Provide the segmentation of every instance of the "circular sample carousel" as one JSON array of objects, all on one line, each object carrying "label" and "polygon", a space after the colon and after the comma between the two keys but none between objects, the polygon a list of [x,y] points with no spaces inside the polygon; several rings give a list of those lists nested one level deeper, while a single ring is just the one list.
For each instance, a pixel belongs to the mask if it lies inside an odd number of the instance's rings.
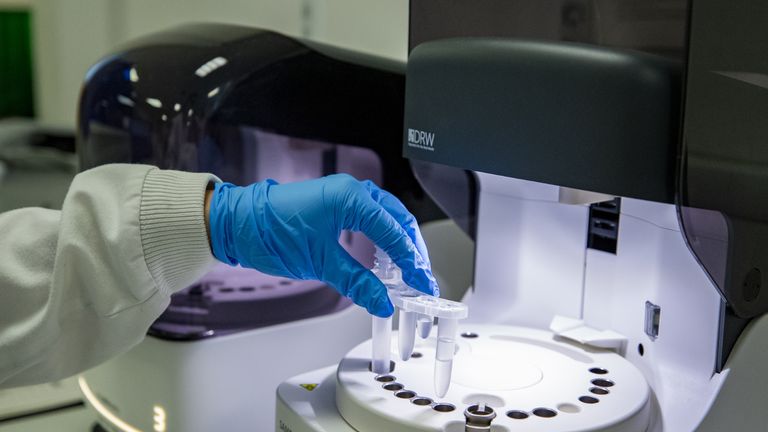
[{"label": "circular sample carousel", "polygon": [[409,360],[392,363],[389,374],[374,374],[370,369],[371,341],[366,341],[350,351],[340,363],[337,374],[336,403],[340,414],[355,430],[440,431],[463,431],[472,424],[473,430],[547,432],[599,431],[604,432],[641,432],[647,430],[650,414],[650,390],[645,378],[635,366],[613,351],[584,347],[555,337],[551,332],[520,327],[492,325],[462,325],[457,343],[450,389],[444,397],[438,398],[435,394],[433,379],[436,340],[434,336],[424,340],[419,339]]}]

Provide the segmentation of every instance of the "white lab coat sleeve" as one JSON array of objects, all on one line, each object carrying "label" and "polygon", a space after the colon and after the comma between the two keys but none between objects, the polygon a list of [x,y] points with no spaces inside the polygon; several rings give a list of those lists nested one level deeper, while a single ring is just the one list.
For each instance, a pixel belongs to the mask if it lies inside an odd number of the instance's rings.
[{"label": "white lab coat sleeve", "polygon": [[151,166],[114,164],[86,171],[75,177],[60,211],[37,208],[20,209],[0,214],[0,388],[47,382],[76,374],[127,350],[142,340],[148,328],[167,306],[172,293],[192,283],[206,272],[215,261],[210,250],[203,215],[204,193],[209,183],[219,181],[211,175],[160,170]]}]

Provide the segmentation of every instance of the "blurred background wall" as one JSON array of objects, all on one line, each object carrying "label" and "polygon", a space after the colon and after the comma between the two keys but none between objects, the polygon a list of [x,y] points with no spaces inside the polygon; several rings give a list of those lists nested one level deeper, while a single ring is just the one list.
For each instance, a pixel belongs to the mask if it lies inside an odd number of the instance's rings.
[{"label": "blurred background wall", "polygon": [[29,11],[31,18],[31,41],[34,99],[34,111],[38,119],[45,125],[72,127],[81,82],[89,66],[121,43],[132,38],[185,22],[225,22],[265,28],[391,58],[406,59],[408,0],[90,0],[0,0],[0,28],[2,24],[2,13],[10,11]]}]

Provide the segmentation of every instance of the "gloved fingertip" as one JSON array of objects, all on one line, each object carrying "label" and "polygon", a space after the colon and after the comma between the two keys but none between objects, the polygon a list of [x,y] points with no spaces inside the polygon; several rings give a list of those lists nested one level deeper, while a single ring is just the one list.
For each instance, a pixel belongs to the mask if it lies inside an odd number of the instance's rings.
[{"label": "gloved fingertip", "polygon": [[440,297],[440,289],[436,281],[431,285],[432,295],[436,297]]},{"label": "gloved fingertip", "polygon": [[426,294],[439,297],[440,293],[439,286],[431,271],[427,269],[416,269],[414,272],[404,276],[405,283],[417,290]]},{"label": "gloved fingertip", "polygon": [[429,288],[427,294],[430,294],[436,297],[440,297],[440,290],[438,285],[436,281],[432,280],[429,285]]},{"label": "gloved fingertip", "polygon": [[388,298],[383,299],[378,298],[370,304],[367,309],[369,313],[378,317],[384,318],[389,317],[394,314],[394,306]]},{"label": "gloved fingertip", "polygon": [[380,189],[378,187],[372,180],[368,179],[365,179],[360,181],[360,182],[369,192]]},{"label": "gloved fingertip", "polygon": [[345,278],[340,282],[335,284],[331,283],[342,293],[349,298],[356,304],[366,309],[370,314],[384,318],[391,316],[394,311],[394,307],[389,298],[386,286],[369,270],[363,267],[351,257],[347,255],[350,266],[341,272],[346,274],[355,275],[351,278]]}]

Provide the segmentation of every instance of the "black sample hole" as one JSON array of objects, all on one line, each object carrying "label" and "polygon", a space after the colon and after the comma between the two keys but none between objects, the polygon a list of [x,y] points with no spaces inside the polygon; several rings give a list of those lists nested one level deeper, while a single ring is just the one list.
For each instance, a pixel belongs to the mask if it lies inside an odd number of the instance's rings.
[{"label": "black sample hole", "polygon": [[590,392],[597,395],[606,395],[610,393],[608,389],[597,387],[593,387],[589,389]]},{"label": "black sample hole", "polygon": [[596,398],[591,396],[581,396],[580,398],[579,396],[579,401],[586,404],[595,404],[599,402],[599,399]]},{"label": "black sample hole", "polygon": [[250,292],[255,291],[255,287],[251,286],[244,286],[239,288],[239,291],[244,292]]},{"label": "black sample hole", "polygon": [[416,396],[416,393],[410,390],[403,390],[401,391],[397,391],[395,394],[396,397],[404,399],[410,399]]},{"label": "black sample hole", "polygon": [[385,390],[392,391],[399,391],[403,389],[405,387],[401,384],[396,382],[392,382],[392,383],[385,384],[382,386]]},{"label": "black sample hole", "polygon": [[551,409],[545,408],[537,408],[533,410],[533,414],[539,417],[546,418],[551,418],[556,416],[557,412]]},{"label": "black sample hole", "polygon": [[432,407],[434,411],[443,412],[450,412],[455,410],[455,406],[451,404],[445,403],[437,403]]},{"label": "black sample hole", "polygon": [[282,286],[286,286],[292,284],[292,282],[288,280],[283,280],[278,283],[278,284]]},{"label": "black sample hole", "polygon": [[375,380],[379,382],[384,382],[384,383],[388,382],[392,382],[396,380],[396,377],[392,375],[379,375],[375,377]]},{"label": "black sample hole", "polygon": [[638,344],[638,345],[637,349],[640,356],[643,356],[644,354],[644,348],[643,344]]},{"label": "black sample hole", "polygon": [[[390,361],[390,366],[389,371],[390,373],[394,371],[395,369],[395,363],[394,361]],[[372,362],[369,362],[368,366],[368,370],[372,372],[373,372],[372,366]]]},{"label": "black sample hole", "polygon": [[592,368],[588,370],[593,374],[604,375],[608,373],[608,372],[609,371],[603,368]]},{"label": "black sample hole", "polygon": [[419,358],[423,357],[423,354],[419,352],[414,352],[411,354],[411,358]]},{"label": "black sample hole", "polygon": [[234,291],[234,288],[228,287],[223,287],[219,289],[220,292],[229,293]]},{"label": "black sample hole", "polygon": [[520,420],[525,419],[529,417],[529,414],[523,411],[511,410],[506,413],[507,417],[514,419]]},{"label": "black sample hole", "polygon": [[461,333],[461,337],[466,338],[473,339],[478,337],[478,334],[473,332],[463,332],[465,333]]},{"label": "black sample hole", "polygon": [[431,399],[424,397],[416,397],[411,400],[412,403],[416,405],[422,406],[431,405],[433,401]]},{"label": "black sample hole", "polygon": [[273,289],[276,287],[273,285],[269,284],[265,284],[260,286],[260,289],[269,290]]},{"label": "black sample hole", "polygon": [[615,385],[615,383],[609,380],[603,379],[595,379],[591,381],[595,386],[602,387],[611,387]]},{"label": "black sample hole", "polygon": [[493,413],[494,412],[493,408],[485,404],[483,410],[482,408],[481,410],[479,405],[472,405],[467,408],[467,409],[470,413],[478,415],[489,415]]}]

